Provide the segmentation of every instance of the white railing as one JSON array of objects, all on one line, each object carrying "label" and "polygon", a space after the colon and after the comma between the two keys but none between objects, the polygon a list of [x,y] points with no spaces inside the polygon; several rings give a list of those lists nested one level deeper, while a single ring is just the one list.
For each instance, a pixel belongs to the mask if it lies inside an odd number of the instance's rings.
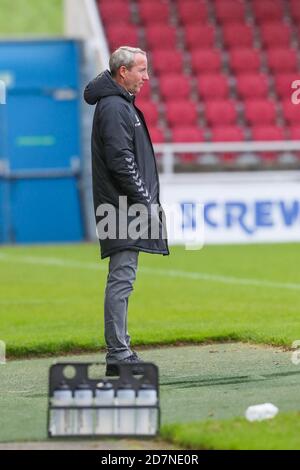
[{"label": "white railing", "polygon": [[263,141],[255,142],[228,142],[206,143],[182,143],[170,144],[172,143],[154,144],[154,153],[162,155],[162,170],[165,175],[171,174],[174,172],[175,158],[175,153],[192,153],[206,155],[212,155],[218,153],[235,153],[253,155],[262,152],[281,152],[286,153],[291,152],[300,151],[300,141]]},{"label": "white railing", "polygon": [[95,0],[64,0],[64,10],[65,32],[66,36],[74,38],[83,39],[86,41],[87,50],[93,54],[95,58],[95,65],[99,72],[107,68],[109,61],[109,52],[103,26],[100,17]]}]

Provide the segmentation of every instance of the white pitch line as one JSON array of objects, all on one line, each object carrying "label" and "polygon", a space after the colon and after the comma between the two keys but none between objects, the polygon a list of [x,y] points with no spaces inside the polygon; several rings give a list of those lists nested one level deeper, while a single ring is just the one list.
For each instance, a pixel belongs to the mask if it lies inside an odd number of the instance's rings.
[{"label": "white pitch line", "polygon": [[[200,280],[210,282],[214,282],[226,284],[249,286],[278,289],[296,290],[300,290],[300,284],[294,283],[287,283],[270,281],[266,280],[246,278],[237,278],[232,276],[228,276],[196,272],[191,272],[180,270],[155,269],[153,268],[141,267],[138,272],[151,275],[193,280],[198,281]],[[20,257],[12,256],[2,253],[0,255],[0,261],[17,263],[34,264],[67,268],[72,268],[107,271],[107,266],[99,263],[88,263],[72,260],[58,258],[26,256]]]},{"label": "white pitch line", "polygon": [[142,268],[142,271],[147,272],[158,275],[166,275],[170,277],[183,278],[194,280],[199,280],[216,282],[228,284],[263,287],[275,288],[279,288],[293,290],[300,290],[300,284],[275,282],[273,281],[255,279],[243,278],[235,278],[237,277],[218,275],[205,273],[195,272],[189,272],[178,270],[163,270],[159,269],[155,270],[150,268]]},{"label": "white pitch line", "polygon": [[72,268],[80,268],[100,270],[106,270],[106,267],[97,263],[84,263],[79,261],[63,259],[50,257],[38,257],[30,256],[16,257],[1,253],[0,256],[0,261],[21,262],[27,264],[35,264],[42,265],[63,267]]},{"label": "white pitch line", "polygon": [[7,300],[9,299],[5,300],[0,300],[0,305],[40,305],[50,303],[51,305],[54,304],[63,304],[68,303],[75,300],[72,299],[68,300],[68,299],[55,300],[51,299],[32,299],[28,300],[22,299],[15,299]]}]

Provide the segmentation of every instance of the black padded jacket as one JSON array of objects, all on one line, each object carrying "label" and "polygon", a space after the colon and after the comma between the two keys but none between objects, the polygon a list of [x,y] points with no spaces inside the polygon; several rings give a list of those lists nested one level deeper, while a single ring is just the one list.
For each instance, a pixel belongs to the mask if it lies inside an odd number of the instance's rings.
[{"label": "black padded jacket", "polygon": [[[149,133],[142,112],[135,106],[134,97],[114,81],[109,71],[105,71],[98,76],[88,84],[84,92],[85,101],[91,105],[96,105],[92,134],[92,166],[93,194],[96,224],[104,220],[106,214],[98,210],[99,206],[109,204],[115,208],[116,214],[116,237],[109,237],[100,239],[101,257],[104,258],[118,251],[129,249],[159,254],[168,255],[169,251],[166,236],[164,214],[160,205],[159,194],[159,180],[155,157]],[[132,205],[137,203],[142,204],[146,207],[151,221],[151,208],[153,204],[159,206],[159,220],[160,228],[158,237],[151,238],[149,233],[149,237],[132,238],[127,234],[124,238],[124,229],[120,234],[119,229],[120,196],[127,196],[128,210]],[[131,221],[132,217],[127,217],[127,228]]]}]

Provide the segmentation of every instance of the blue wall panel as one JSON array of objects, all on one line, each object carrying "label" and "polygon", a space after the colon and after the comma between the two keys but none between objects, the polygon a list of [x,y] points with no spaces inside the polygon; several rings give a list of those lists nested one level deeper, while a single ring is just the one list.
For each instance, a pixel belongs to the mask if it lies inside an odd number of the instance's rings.
[{"label": "blue wall panel", "polygon": [[8,121],[13,124],[8,127],[8,152],[10,156],[10,167],[13,171],[15,169],[52,168],[70,168],[72,159],[79,158],[80,152],[80,133],[78,127],[78,100],[56,100],[52,95],[48,95],[41,93],[24,92],[23,94],[10,94],[7,106]]},{"label": "blue wall panel", "polygon": [[80,162],[81,150],[80,127],[80,46],[75,41],[60,40],[47,41],[0,41],[0,80],[6,79],[7,87],[7,104],[1,106],[0,112],[5,108],[5,120],[0,116],[0,179],[1,177],[1,158],[9,169],[4,181],[0,182],[0,242],[41,242],[78,241],[84,238],[80,199],[77,182],[78,174],[73,174],[73,161]]},{"label": "blue wall panel", "polygon": [[44,87],[48,89],[63,87],[72,87],[77,88],[79,84],[78,66],[79,58],[79,50],[75,41],[59,40],[53,41],[4,41],[0,43],[1,52],[0,65],[0,69],[10,76],[11,86],[15,89],[28,89]]},{"label": "blue wall panel", "polygon": [[14,241],[18,243],[39,242],[80,241],[83,237],[81,216],[78,206],[78,192],[75,178],[61,178],[53,179],[30,179],[18,180],[14,182],[11,192],[12,204],[12,215],[13,225],[12,230]]},{"label": "blue wall panel", "polygon": [[4,156],[6,153],[6,105],[0,102],[0,243],[5,243],[5,233],[7,229],[5,217],[5,206],[6,200],[5,202],[6,196],[5,190],[4,169]]},{"label": "blue wall panel", "polygon": [[0,177],[0,243],[9,243],[12,239],[12,227],[11,208],[12,210],[10,195],[11,185],[7,179]]},{"label": "blue wall panel", "polygon": [[0,80],[3,76],[7,83],[8,96],[6,108],[8,125],[7,129],[8,151],[11,169],[54,168],[70,167],[72,158],[80,156],[79,107],[79,48],[75,42],[67,41],[29,41],[25,42],[6,42],[0,43]]},{"label": "blue wall panel", "polygon": [[2,180],[0,176],[0,243],[3,243],[4,241],[4,220],[3,205],[4,201],[3,194],[3,178]]}]

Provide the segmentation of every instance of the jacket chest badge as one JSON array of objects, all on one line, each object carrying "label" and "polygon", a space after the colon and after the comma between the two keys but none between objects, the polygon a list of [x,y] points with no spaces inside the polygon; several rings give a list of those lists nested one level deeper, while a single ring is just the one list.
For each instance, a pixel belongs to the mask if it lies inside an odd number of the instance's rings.
[{"label": "jacket chest badge", "polygon": [[138,116],[135,114],[136,122],[135,123],[135,127],[141,126],[141,123]]}]

